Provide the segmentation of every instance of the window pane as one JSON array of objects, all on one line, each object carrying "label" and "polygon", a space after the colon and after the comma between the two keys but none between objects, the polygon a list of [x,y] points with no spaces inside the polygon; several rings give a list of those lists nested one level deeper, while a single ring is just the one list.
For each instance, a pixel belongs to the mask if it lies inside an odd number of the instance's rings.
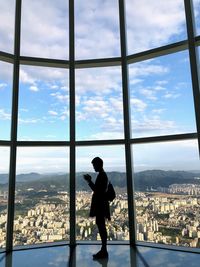
[{"label": "window pane", "polygon": [[21,54],[25,56],[29,56],[49,58],[64,59],[68,59],[68,37],[69,33],[68,24],[68,1],[62,0],[51,1],[47,0],[24,0],[22,4],[22,13],[21,46]]},{"label": "window pane", "polygon": [[14,232],[14,245],[26,245],[39,243],[60,241],[69,239],[69,149],[65,147],[53,147],[49,148],[39,147],[19,147],[17,150],[17,169],[16,184],[15,207]]},{"label": "window pane", "polygon": [[0,130],[0,140],[9,140],[10,138],[11,117],[11,110],[12,92],[12,79],[13,65],[8,63],[2,62],[0,62]]},{"label": "window pane", "polygon": [[112,183],[115,189],[117,195],[115,200],[110,203],[111,218],[111,222],[107,222],[108,238],[110,240],[129,240],[128,225],[128,213],[126,176],[125,169],[125,155],[124,146],[94,146],[90,147],[78,147],[76,152],[77,157],[76,164],[77,169],[76,172],[77,185],[76,190],[76,205],[77,209],[76,216],[77,216],[76,221],[77,225],[76,226],[77,240],[99,240],[99,235],[95,223],[95,218],[89,218],[89,212],[92,192],[87,183],[83,178],[83,174],[88,173],[93,177],[93,181],[95,181],[97,175],[94,171],[92,167],[91,161],[94,157],[98,156],[102,158],[104,162],[104,170],[106,171],[108,178]]},{"label": "window pane", "polygon": [[184,1],[176,0],[160,1],[154,0],[150,1],[146,0],[126,0],[127,26],[128,50],[129,55],[130,54],[143,51],[186,39],[186,28],[184,6]]},{"label": "window pane", "polygon": [[79,59],[100,58],[119,56],[120,54],[119,31],[119,18],[118,1],[116,0],[103,1],[93,0],[87,1],[75,0],[75,40],[76,58]]},{"label": "window pane", "polygon": [[7,0],[5,1],[0,1],[0,22],[1,20],[0,27],[0,51],[8,52],[9,53],[13,53],[14,43],[14,29],[15,9],[15,0]]},{"label": "window pane", "polygon": [[131,105],[132,137],[146,137],[150,136],[196,132],[196,125],[195,120],[193,100],[189,61],[188,51],[185,51],[153,59],[130,65],[129,71],[131,103]]},{"label": "window pane", "polygon": [[114,139],[123,138],[124,135],[123,130],[123,115],[122,92],[121,71],[120,67],[113,67],[111,68],[104,68],[84,69],[80,69],[76,71],[76,115],[77,137],[78,140],[110,139]]},{"label": "window pane", "polygon": [[0,169],[0,248],[5,247],[6,245],[6,232],[7,216],[7,212],[8,192],[8,185],[9,165],[9,157],[10,149],[7,147],[0,147],[0,158],[1,162]]},{"label": "window pane", "polygon": [[200,0],[193,0],[194,12],[195,17],[196,29],[196,34],[199,35],[200,35]]},{"label": "window pane", "polygon": [[191,247],[199,247],[198,238],[200,234],[200,227],[199,223],[200,207],[199,197],[200,193],[200,163],[198,151],[198,145],[197,140],[177,141],[162,143],[158,143],[138,145],[133,145],[134,165],[134,176],[135,192],[137,235],[137,240],[173,245]]},{"label": "window pane", "polygon": [[68,76],[68,70],[40,67],[36,67],[22,66],[20,70],[20,93],[19,97],[18,140],[69,140],[69,99]]}]

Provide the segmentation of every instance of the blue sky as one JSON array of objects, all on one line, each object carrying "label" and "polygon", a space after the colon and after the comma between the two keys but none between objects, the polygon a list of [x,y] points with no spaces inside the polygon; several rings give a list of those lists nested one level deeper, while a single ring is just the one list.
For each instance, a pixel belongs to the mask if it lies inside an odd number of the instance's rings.
[{"label": "blue sky", "polygon": [[[132,133],[132,137],[144,137],[171,134],[188,133],[196,131],[188,51],[185,51],[129,65],[129,81]],[[63,69],[31,66],[20,66],[20,84],[18,126],[18,140],[69,140],[69,74],[67,69]],[[116,67],[77,69],[76,74],[76,140],[119,139],[124,138],[123,127],[123,117],[121,67]],[[179,0],[157,1],[151,1],[151,7],[148,0],[126,0],[128,50],[129,54],[142,51],[186,39],[186,28],[183,1]],[[68,10],[67,1],[27,0],[23,1],[21,41],[21,55],[64,59],[68,59]],[[86,2],[75,0],[75,37],[76,59],[84,59],[120,56],[118,5],[118,0],[106,1],[98,0]],[[146,168],[183,169],[200,169],[196,141],[171,143],[150,145],[137,145],[134,149],[134,170],[141,170]],[[26,148],[18,150],[18,172],[36,171],[45,172],[50,171],[66,171],[66,159],[68,151],[58,148]],[[12,82],[12,65],[4,62],[0,62],[0,140],[10,140],[10,125]],[[90,164],[91,158],[97,154],[105,158],[108,170],[124,170],[124,146],[114,147],[97,147],[77,149],[77,170],[86,170],[91,168]],[[12,53],[13,49],[14,0],[0,2],[0,19],[4,22],[0,27],[0,50]],[[200,32],[199,8],[200,1],[194,0],[198,35]],[[170,157],[171,153],[178,158],[176,163],[162,160],[158,151],[160,146],[166,159]],[[6,157],[0,156],[3,163],[0,172],[7,172]],[[151,150],[152,158],[147,157],[145,150]],[[4,154],[9,154],[8,150],[1,148]],[[187,163],[186,154],[191,156]]]}]

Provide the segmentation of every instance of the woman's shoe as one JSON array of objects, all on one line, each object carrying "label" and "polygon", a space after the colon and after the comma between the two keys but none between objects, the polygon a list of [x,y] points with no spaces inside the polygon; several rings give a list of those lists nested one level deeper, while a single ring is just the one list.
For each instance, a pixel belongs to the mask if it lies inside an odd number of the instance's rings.
[{"label": "woman's shoe", "polygon": [[101,250],[92,256],[94,257],[92,258],[97,259],[108,258],[108,253],[105,249],[105,251]]}]

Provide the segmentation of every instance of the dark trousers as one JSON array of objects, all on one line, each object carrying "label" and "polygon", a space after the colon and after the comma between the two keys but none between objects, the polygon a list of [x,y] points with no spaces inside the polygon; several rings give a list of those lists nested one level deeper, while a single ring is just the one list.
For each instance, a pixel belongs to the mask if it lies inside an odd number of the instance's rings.
[{"label": "dark trousers", "polygon": [[98,228],[102,243],[102,249],[105,249],[106,251],[107,241],[107,233],[105,221],[105,217],[101,216],[96,216],[96,223]]}]

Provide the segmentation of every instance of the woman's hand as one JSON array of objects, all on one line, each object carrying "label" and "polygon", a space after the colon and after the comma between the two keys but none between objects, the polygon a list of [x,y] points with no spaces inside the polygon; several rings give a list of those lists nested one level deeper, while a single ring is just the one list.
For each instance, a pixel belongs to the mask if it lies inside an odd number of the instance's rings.
[{"label": "woman's hand", "polygon": [[90,182],[92,178],[89,174],[85,174],[84,176],[83,174],[84,179],[88,182]]}]

